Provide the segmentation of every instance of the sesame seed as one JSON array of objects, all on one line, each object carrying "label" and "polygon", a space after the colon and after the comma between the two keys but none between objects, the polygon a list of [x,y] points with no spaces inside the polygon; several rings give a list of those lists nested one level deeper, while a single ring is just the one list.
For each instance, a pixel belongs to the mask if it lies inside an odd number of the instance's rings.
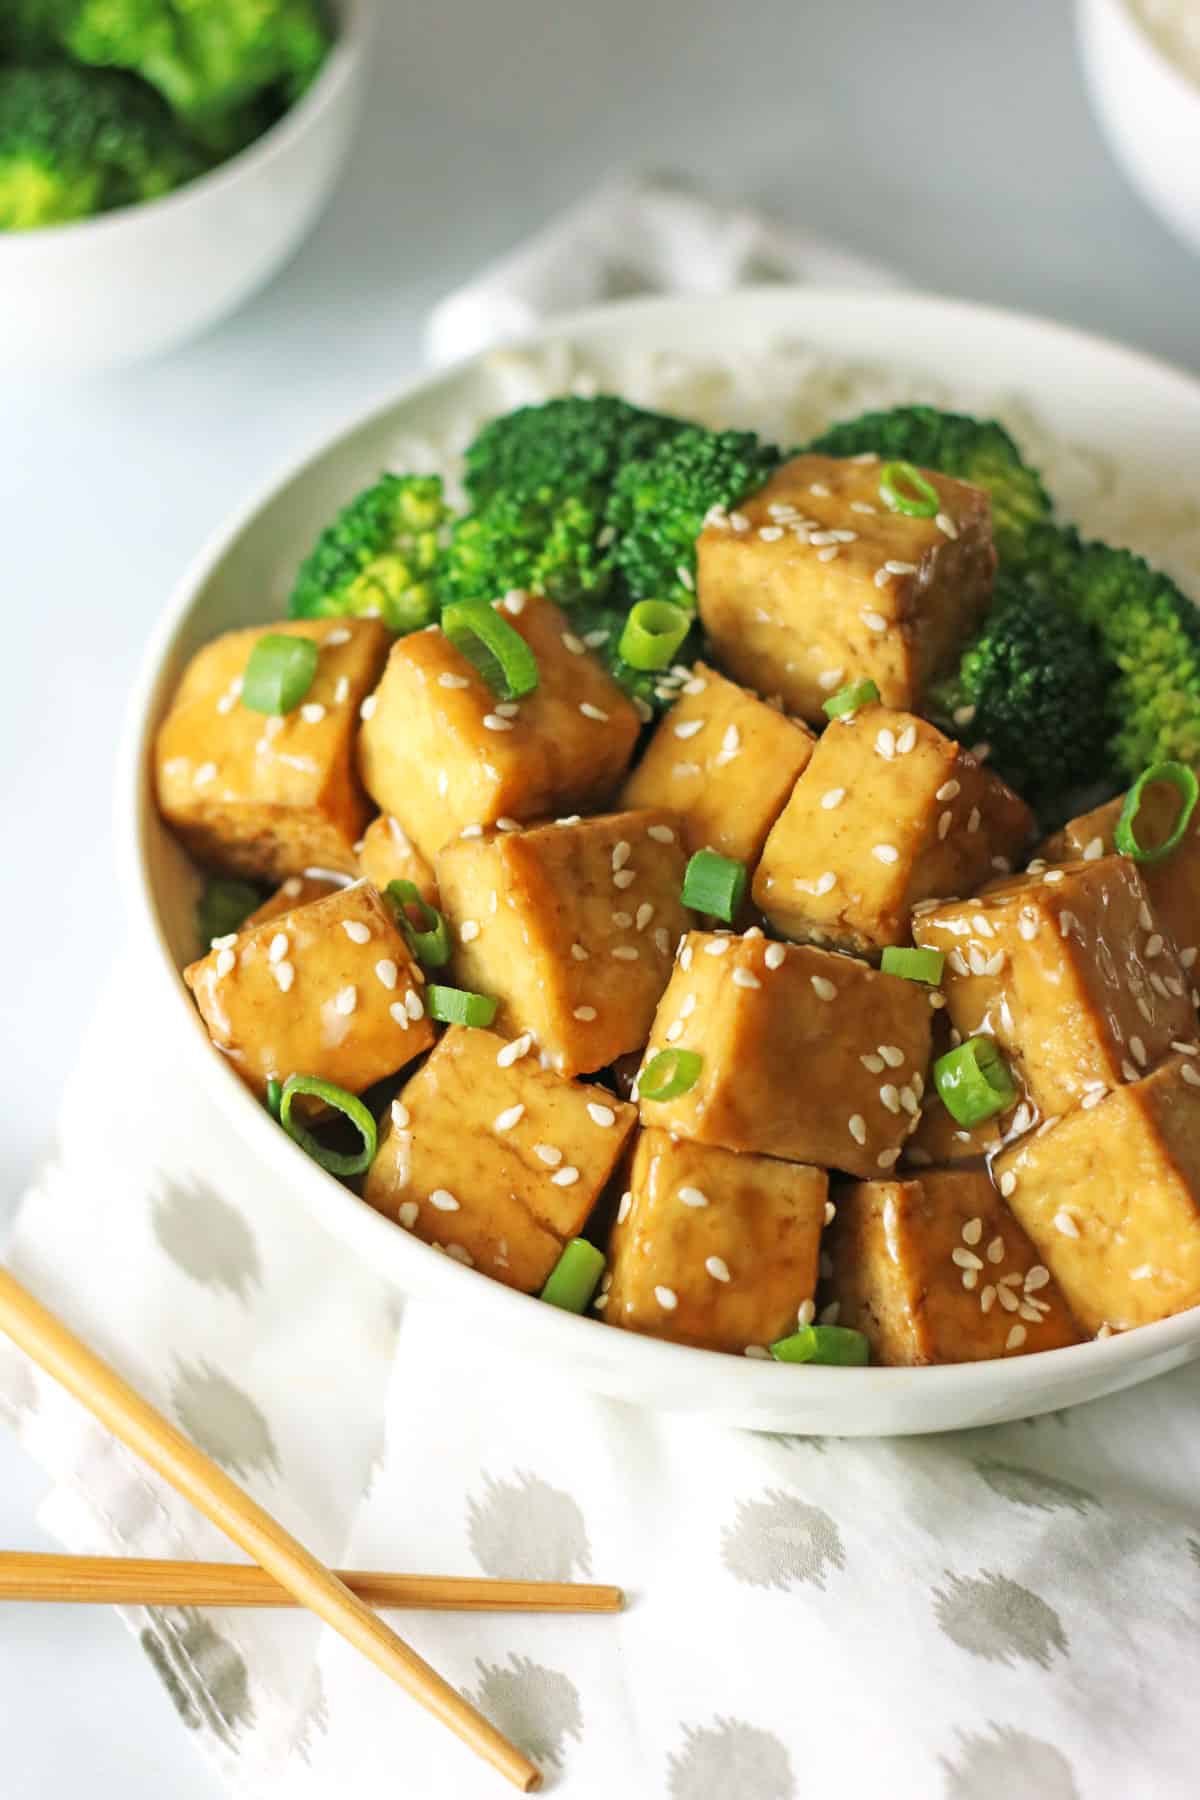
[{"label": "sesame seed", "polygon": [[980,1294],[980,1304],[981,1312],[985,1314],[989,1313],[996,1299],[997,1289],[993,1284],[986,1284]]},{"label": "sesame seed", "polygon": [[1008,1333],[1004,1347],[1009,1350],[1019,1348],[1025,1343],[1027,1334],[1024,1326],[1020,1324],[1014,1324]]},{"label": "sesame seed", "polygon": [[877,1046],[879,1054],[890,1068],[898,1068],[902,1066],[905,1059],[903,1050],[898,1046],[890,1044],[881,1044]]},{"label": "sesame seed", "polygon": [[895,560],[888,560],[883,565],[884,569],[890,574],[898,576],[906,576],[918,573],[918,566],[910,562]]},{"label": "sesame seed", "polygon": [[517,1103],[498,1114],[494,1122],[494,1130],[505,1132],[516,1126],[524,1115],[526,1109],[523,1103]]},{"label": "sesame seed", "polygon": [[217,765],[210,760],[197,767],[193,775],[192,785],[197,788],[210,784],[217,776]]},{"label": "sesame seed", "polygon": [[878,510],[874,505],[862,501],[856,500],[850,502],[850,510],[863,514],[876,515]]},{"label": "sesame seed", "polygon": [[503,833],[520,832],[523,828],[520,822],[508,815],[499,817],[495,822],[497,829]]},{"label": "sesame seed", "polygon": [[272,973],[281,992],[286,993],[291,989],[294,981],[295,971],[291,961],[281,960],[272,965]]},{"label": "sesame seed", "polygon": [[978,1270],[983,1268],[983,1262],[974,1252],[961,1246],[955,1246],[951,1252],[951,1259],[959,1268]]},{"label": "sesame seed", "polygon": [[972,723],[976,715],[976,707],[971,704],[965,704],[955,709],[952,715],[953,721],[957,726],[966,726]]},{"label": "sesame seed", "polygon": [[[353,942],[360,945],[368,942],[371,934],[368,926],[361,921],[349,920],[342,920],[342,928],[346,936]],[[284,942],[286,948],[286,938]]]},{"label": "sesame seed", "polygon": [[706,1270],[714,1279],[727,1284],[731,1279],[729,1268],[723,1259],[715,1255],[706,1258],[705,1265]]},{"label": "sesame seed", "polygon": [[956,540],[959,534],[957,525],[951,516],[944,512],[940,511],[935,515],[935,524],[944,535],[952,540]]},{"label": "sesame seed", "polygon": [[764,960],[766,967],[772,970],[778,969],[786,959],[786,949],[783,944],[772,942],[767,945],[764,951]]},{"label": "sesame seed", "polygon": [[403,1002],[393,1002],[389,1007],[389,1015],[402,1029],[407,1030],[410,1022],[408,1016],[407,1010]]},{"label": "sesame seed", "polygon": [[659,1285],[654,1288],[655,1298],[662,1309],[673,1312],[678,1304],[677,1296],[674,1290],[666,1286]]},{"label": "sesame seed", "polygon": [[280,932],[273,936],[268,949],[268,959],[273,964],[277,964],[287,956],[289,948],[289,940],[286,933]]},{"label": "sesame seed", "polygon": [[863,1067],[873,1074],[881,1074],[885,1066],[883,1058],[873,1054],[862,1054],[859,1059]]},{"label": "sesame seed", "polygon": [[555,1146],[542,1143],[533,1146],[534,1154],[545,1164],[551,1168],[557,1168],[564,1160],[562,1151]]},{"label": "sesame seed", "polygon": [[690,993],[685,996],[680,1008],[680,1018],[685,1019],[691,1016],[696,1007],[696,994]]},{"label": "sesame seed", "polygon": [[900,1110],[900,1100],[898,1090],[894,1084],[886,1083],[879,1088],[879,1097],[882,1103],[888,1111],[894,1114],[898,1114]]},{"label": "sesame seed", "polygon": [[734,985],[748,989],[761,989],[761,983],[753,971],[743,967],[736,967],[733,972],[732,978]]},{"label": "sesame seed", "polygon": [[1010,1286],[997,1283],[997,1298],[1002,1308],[1010,1313],[1017,1311],[1020,1303]]},{"label": "sesame seed", "polygon": [[1002,1236],[996,1236],[989,1241],[986,1251],[988,1261],[994,1264],[998,1264],[1003,1260],[1005,1252],[1004,1242]]},{"label": "sesame seed", "polygon": [[725,754],[731,756],[737,753],[741,746],[741,739],[740,732],[736,724],[732,724],[727,727],[722,740],[722,749]]},{"label": "sesame seed", "polygon": [[614,946],[609,953],[615,959],[625,961],[632,961],[639,960],[639,951],[635,946]]},{"label": "sesame seed", "polygon": [[815,1304],[810,1297],[802,1302],[797,1314],[797,1323],[802,1328],[811,1324],[815,1316]]},{"label": "sesame seed", "polygon": [[865,1120],[861,1114],[856,1113],[848,1120],[848,1128],[851,1136],[861,1145],[865,1145],[867,1136],[867,1129]]},{"label": "sesame seed", "polygon": [[632,915],[622,910],[612,911],[611,917],[612,923],[620,930],[628,929],[633,923]]},{"label": "sesame seed", "polygon": [[1164,941],[1160,934],[1154,933],[1147,939],[1145,947],[1145,954],[1147,958],[1152,959],[1160,955],[1163,949]]},{"label": "sesame seed", "polygon": [[775,525],[760,528],[757,535],[762,541],[769,542],[777,541],[785,535],[781,526]]},{"label": "sesame seed", "polygon": [[665,1036],[667,1043],[673,1043],[677,1041],[682,1034],[684,1028],[682,1020],[676,1020],[666,1029]]},{"label": "sesame seed", "polygon": [[878,754],[888,759],[894,758],[896,750],[896,740],[895,735],[890,729],[884,728],[878,732],[875,742],[875,748]]},{"label": "sesame seed", "polygon": [[637,878],[636,870],[630,868],[624,868],[615,872],[612,877],[613,885],[621,890],[627,889]]},{"label": "sesame seed", "polygon": [[841,804],[845,797],[847,790],[843,787],[838,787],[826,791],[821,798],[821,806],[826,810],[832,810]]},{"label": "sesame seed", "polygon": [[318,702],[311,702],[301,705],[300,710],[301,717],[306,723],[315,724],[319,723],[326,717],[326,709],[324,705]]},{"label": "sesame seed", "polygon": [[1180,1072],[1182,1080],[1188,1085],[1194,1087],[1200,1087],[1200,1075],[1192,1064],[1184,1063],[1181,1067]]},{"label": "sesame seed", "polygon": [[681,564],[676,567],[676,575],[682,586],[690,592],[694,590],[694,579],[690,570],[686,565]]},{"label": "sesame seed", "polygon": [[961,793],[961,784],[956,778],[950,778],[937,791],[935,796],[938,801],[943,803],[951,801]]},{"label": "sesame seed", "polygon": [[1147,1066],[1148,1056],[1143,1040],[1139,1036],[1135,1036],[1130,1039],[1130,1049],[1137,1063],[1143,1067]]},{"label": "sesame seed", "polygon": [[358,996],[355,986],[349,985],[338,991],[333,1003],[336,1011],[342,1015],[349,1015],[356,1009]]},{"label": "sesame seed", "polygon": [[1089,861],[1101,859],[1104,853],[1104,845],[1101,836],[1094,836],[1083,849],[1082,860]]},{"label": "sesame seed", "polygon": [[558,1169],[551,1177],[552,1184],[562,1187],[573,1186],[579,1179],[579,1168],[568,1165]]},{"label": "sesame seed", "polygon": [[579,712],[586,717],[601,722],[608,722],[609,714],[602,709],[587,701],[579,703]]},{"label": "sesame seed", "polygon": [[962,1271],[961,1278],[962,1285],[965,1289],[972,1290],[976,1287],[978,1280],[978,1271],[973,1268],[967,1268]]},{"label": "sesame seed", "polygon": [[415,1202],[409,1201],[404,1203],[398,1208],[397,1220],[404,1229],[410,1230],[415,1226],[419,1213],[419,1205]]},{"label": "sesame seed", "polygon": [[826,1002],[831,1002],[836,998],[838,990],[833,982],[826,977],[819,975],[811,975],[810,982],[813,990],[819,999]]},{"label": "sesame seed", "polygon": [[210,939],[210,949],[215,950],[228,949],[237,943],[238,932],[232,932],[222,936]]},{"label": "sesame seed", "polygon": [[571,654],[577,655],[586,654],[586,647],[582,640],[570,631],[564,631],[561,635],[561,640],[564,646]]},{"label": "sesame seed", "polygon": [[888,620],[876,611],[868,609],[860,612],[860,618],[870,631],[880,635],[888,630]]},{"label": "sesame seed", "polygon": [[1180,951],[1179,960],[1182,967],[1190,972],[1196,961],[1198,952],[1197,946],[1189,946]]},{"label": "sesame seed", "polygon": [[873,846],[872,853],[877,860],[885,864],[896,864],[899,860],[899,850],[894,846],[886,843]]},{"label": "sesame seed", "polygon": [[613,848],[611,859],[612,870],[616,871],[622,868],[629,860],[631,853],[631,846],[627,841],[621,840]]},{"label": "sesame seed", "polygon": [[896,752],[900,755],[907,755],[915,748],[917,740],[917,731],[915,725],[909,724],[896,739]]},{"label": "sesame seed", "polygon": [[953,814],[949,811],[945,811],[940,815],[937,828],[939,840],[944,841],[950,830],[953,822]]},{"label": "sesame seed", "polygon": [[237,696],[231,692],[225,692],[218,700],[216,704],[218,713],[224,715],[232,711],[237,702]]},{"label": "sesame seed", "polygon": [[475,940],[480,936],[480,926],[477,921],[468,919],[464,921],[459,930],[460,941],[466,944]]},{"label": "sesame seed", "polygon": [[631,1190],[625,1190],[621,1196],[615,1221],[619,1224],[623,1224],[626,1220],[632,1207],[633,1197]]},{"label": "sesame seed", "polygon": [[237,960],[235,951],[228,947],[223,947],[218,953],[215,965],[215,972],[218,979],[223,978],[233,970]]},{"label": "sesame seed", "polygon": [[655,908],[653,904],[648,902],[643,902],[638,906],[635,918],[636,929],[639,933],[643,932],[654,916]]},{"label": "sesame seed", "polygon": [[706,722],[704,718],[694,718],[676,723],[673,728],[674,734],[678,739],[689,739],[696,735],[703,727]]},{"label": "sesame seed", "polygon": [[[712,956],[717,956],[725,954],[729,947],[730,939],[726,936],[717,936],[704,946],[705,953]],[[684,963],[685,968],[691,965]]]},{"label": "sesame seed", "polygon": [[840,553],[838,545],[834,544],[824,548],[820,549],[816,552],[816,559],[826,563],[830,562],[838,558]]},{"label": "sesame seed", "polygon": [[359,713],[360,719],[365,722],[370,720],[374,715],[377,705],[377,697],[374,693],[364,698],[360,706]]},{"label": "sesame seed", "polygon": [[1063,870],[1055,869],[1051,869],[1045,872],[1043,879],[1046,884],[1050,885],[1060,883],[1064,878]]},{"label": "sesame seed", "polygon": [[440,1211],[449,1212],[460,1210],[460,1203],[454,1195],[444,1188],[437,1188],[430,1193],[429,1198],[430,1204]]},{"label": "sesame seed", "polygon": [[505,609],[511,616],[519,616],[525,608],[527,596],[523,590],[513,589],[506,592],[503,603]]},{"label": "sesame seed", "polygon": [[1017,1188],[1017,1178],[1014,1172],[1010,1170],[1004,1172],[1000,1177],[998,1185],[1001,1195],[1006,1198],[1010,1198]]},{"label": "sesame seed", "polygon": [[[1200,1046],[1194,1043],[1181,1041],[1172,1041],[1171,1050],[1184,1055],[1200,1055]],[[213,940],[214,948],[219,940]]]},{"label": "sesame seed", "polygon": [[[693,950],[691,945],[685,941],[679,951],[679,965],[685,972],[691,970],[693,959]],[[658,933],[655,935],[657,941]]]},{"label": "sesame seed", "polygon": [[978,832],[981,822],[981,813],[979,807],[973,807],[969,816],[967,826],[968,833],[973,834]]},{"label": "sesame seed", "polygon": [[574,1009],[573,1016],[577,1021],[588,1023],[593,1022],[597,1016],[596,1008],[585,1004]]},{"label": "sesame seed", "polygon": [[375,974],[385,989],[392,990],[396,987],[398,976],[398,970],[396,962],[388,957],[375,962]]},{"label": "sesame seed", "polygon": [[962,1228],[963,1242],[972,1247],[978,1244],[982,1235],[983,1226],[982,1219],[977,1216],[966,1221]]}]

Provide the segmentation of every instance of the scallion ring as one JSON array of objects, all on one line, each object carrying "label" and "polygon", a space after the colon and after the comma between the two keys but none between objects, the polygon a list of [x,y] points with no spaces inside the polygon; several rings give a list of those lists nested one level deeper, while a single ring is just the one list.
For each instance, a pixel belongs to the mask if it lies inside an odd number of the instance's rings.
[{"label": "scallion ring", "polygon": [[629,611],[619,642],[618,651],[621,658],[633,668],[643,671],[657,671],[669,666],[692,625],[692,617],[680,607],[672,603],[658,600],[638,601]]},{"label": "scallion ring", "polygon": [[940,502],[936,489],[910,461],[892,461],[885,465],[880,473],[879,494],[890,510],[909,517],[932,518],[939,512]]},{"label": "scallion ring", "polygon": [[266,1106],[272,1117],[278,1122],[280,1118],[282,1091],[282,1085],[276,1076],[268,1079],[265,1101]]},{"label": "scallion ring", "polygon": [[830,1325],[809,1325],[800,1327],[796,1332],[769,1345],[769,1352],[774,1360],[787,1363],[808,1363],[835,1366],[864,1366],[869,1363],[870,1352],[869,1341],[863,1333],[849,1328]]},{"label": "scallion ring", "polygon": [[[413,955],[426,968],[441,968],[450,960],[451,948],[448,924],[443,915],[425,900],[414,883],[408,880],[396,879],[387,884],[386,894],[391,902],[398,926]],[[408,911],[410,907],[418,911],[422,920],[422,926],[415,925]]]},{"label": "scallion ring", "polygon": [[474,666],[501,700],[517,700],[534,691],[539,686],[539,670],[533,651],[520,633],[488,603],[483,601],[454,602],[444,609],[441,621],[442,629],[451,642]]},{"label": "scallion ring", "polygon": [[568,1241],[540,1293],[540,1299],[565,1311],[582,1314],[589,1304],[605,1268],[605,1258],[602,1252],[586,1239],[576,1238]]},{"label": "scallion ring", "polygon": [[943,953],[932,949],[888,946],[882,951],[881,972],[935,987],[941,984],[946,959]]},{"label": "scallion ring", "polygon": [[498,1007],[497,998],[454,987],[430,984],[426,991],[426,1009],[430,1017],[443,1023],[485,1028],[492,1024]]},{"label": "scallion ring", "polygon": [[1004,1111],[1016,1100],[1018,1090],[1010,1069],[994,1039],[977,1035],[941,1056],[933,1065],[934,1082],[938,1093],[950,1114],[959,1125],[971,1128]]},{"label": "scallion ring", "polygon": [[[1200,790],[1196,774],[1184,764],[1168,761],[1155,764],[1145,770],[1128,793],[1115,829],[1114,840],[1118,851],[1141,865],[1154,865],[1165,859],[1178,847],[1190,824]],[[1181,806],[1169,837],[1157,848],[1146,848],[1139,843],[1134,830],[1146,786],[1163,782],[1174,787],[1181,797]]]},{"label": "scallion ring", "polygon": [[[377,1145],[377,1127],[373,1116],[360,1099],[335,1084],[313,1076],[293,1074],[283,1084],[280,1101],[279,1122],[291,1138],[328,1172],[340,1177],[354,1176],[365,1171],[373,1160]],[[330,1150],[293,1117],[293,1103],[297,1096],[312,1096],[342,1114],[361,1135],[362,1144],[358,1153],[346,1154]]]},{"label": "scallion ring", "polygon": [[316,675],[319,657],[319,646],[312,638],[267,632],[254,645],[244,671],[240,698],[243,706],[259,713],[281,716],[295,710],[308,692]]},{"label": "scallion ring", "polygon": [[830,720],[842,718],[852,714],[863,706],[876,703],[880,700],[880,692],[874,680],[866,680],[844,686],[823,703],[823,710]]},{"label": "scallion ring", "polygon": [[638,1081],[638,1094],[641,1099],[657,1102],[670,1101],[688,1092],[698,1082],[703,1060],[699,1053],[684,1049],[667,1048],[657,1053],[647,1065]]},{"label": "scallion ring", "polygon": [[705,915],[718,917],[727,923],[732,923],[745,896],[748,878],[745,864],[708,849],[703,849],[694,853],[687,864],[682,890],[683,905]]}]

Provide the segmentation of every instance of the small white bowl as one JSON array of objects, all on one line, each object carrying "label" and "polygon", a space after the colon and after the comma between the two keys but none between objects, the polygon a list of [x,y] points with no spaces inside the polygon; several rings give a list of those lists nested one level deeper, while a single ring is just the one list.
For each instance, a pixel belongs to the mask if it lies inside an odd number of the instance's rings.
[{"label": "small white bowl", "polygon": [[197,333],[237,307],[283,263],[315,221],[341,168],[355,122],[373,19],[373,0],[340,0],[338,37],[311,89],[289,113],[245,151],[166,197],[79,222],[29,232],[0,234],[0,371],[15,374],[76,375],[151,357]]},{"label": "small white bowl", "polygon": [[1200,88],[1172,62],[1139,21],[1127,0],[1078,0],[1077,21],[1083,66],[1098,120],[1114,155],[1138,192],[1176,236],[1192,249],[1200,252]]}]

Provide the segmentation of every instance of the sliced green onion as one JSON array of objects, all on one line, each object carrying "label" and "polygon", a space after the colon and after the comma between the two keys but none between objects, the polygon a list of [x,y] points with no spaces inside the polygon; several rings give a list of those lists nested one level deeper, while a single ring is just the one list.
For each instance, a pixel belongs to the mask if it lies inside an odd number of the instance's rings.
[{"label": "sliced green onion", "polygon": [[869,1361],[869,1341],[863,1333],[849,1328],[830,1325],[808,1325],[769,1345],[772,1359],[786,1363],[810,1363],[837,1366],[865,1366]]},{"label": "sliced green onion", "polygon": [[[408,880],[396,879],[389,882],[385,891],[392,904],[398,926],[411,952],[425,968],[443,967],[451,957],[451,947],[448,924],[443,915],[425,900],[414,883]],[[422,923],[420,927],[414,924],[408,912],[410,906],[421,914]]]},{"label": "sliced green onion", "polygon": [[282,1094],[282,1085],[276,1077],[270,1077],[267,1083],[266,1100],[266,1106],[272,1117],[278,1122],[280,1117]]},{"label": "sliced green onion", "polygon": [[618,652],[621,658],[633,668],[644,671],[661,670],[669,665],[692,625],[692,617],[680,607],[669,602],[654,600],[637,602],[630,610],[619,641]]},{"label": "sliced green onion", "polygon": [[[327,1171],[341,1177],[357,1175],[369,1167],[375,1155],[377,1144],[377,1126],[372,1114],[358,1098],[334,1084],[317,1077],[293,1074],[283,1083],[278,1121],[293,1140]],[[313,1096],[342,1114],[361,1134],[362,1148],[354,1154],[344,1154],[329,1149],[292,1116],[293,1102],[297,1096]]]},{"label": "sliced green onion", "polygon": [[195,919],[198,936],[206,951],[214,938],[224,937],[239,930],[247,918],[262,902],[262,894],[252,884],[239,880],[215,878],[207,881],[196,907]]},{"label": "sliced green onion", "polygon": [[891,511],[912,517],[934,517],[939,510],[940,502],[936,489],[910,461],[892,461],[885,465],[880,473],[879,494]]},{"label": "sliced green onion", "polygon": [[541,1291],[540,1298],[549,1304],[573,1313],[582,1313],[590,1303],[605,1267],[605,1257],[599,1249],[583,1238],[575,1238],[568,1241]]},{"label": "sliced green onion", "polygon": [[287,714],[296,708],[310,689],[318,667],[319,647],[316,641],[308,637],[269,633],[257,639],[244,670],[241,703],[248,709],[271,715]]},{"label": "sliced green onion", "polygon": [[652,1058],[638,1081],[639,1098],[657,1102],[672,1100],[688,1092],[698,1080],[702,1065],[701,1054],[690,1050],[669,1048],[659,1052]]},{"label": "sliced green onion", "polygon": [[980,1036],[969,1039],[934,1062],[933,1075],[938,1094],[956,1122],[969,1129],[1007,1109],[1017,1097],[1017,1087],[1008,1065],[992,1037]]},{"label": "sliced green onion", "polygon": [[426,1009],[429,1016],[444,1023],[486,1028],[493,1022],[498,1006],[497,998],[450,986],[430,984],[426,990]]},{"label": "sliced green onion", "polygon": [[[1177,848],[1189,826],[1200,792],[1196,774],[1187,766],[1177,762],[1163,762],[1150,766],[1138,779],[1127,795],[1114,834],[1116,849],[1139,864],[1152,865],[1165,859]],[[1146,849],[1138,842],[1134,828],[1145,788],[1153,783],[1166,783],[1174,787],[1181,797],[1180,810],[1170,835],[1162,845],[1154,849]]]},{"label": "sliced green onion", "polygon": [[714,851],[704,849],[694,853],[687,864],[682,891],[683,904],[694,910],[731,924],[745,896],[748,874],[744,864]]},{"label": "sliced green onion", "polygon": [[453,644],[475,667],[502,700],[516,700],[534,691],[539,683],[538,666],[533,652],[525,640],[488,602],[464,601],[448,605],[441,616],[442,629]]},{"label": "sliced green onion", "polygon": [[945,955],[939,951],[925,948],[888,947],[883,950],[881,965],[882,972],[912,981],[923,983],[934,987],[939,986],[943,978]]},{"label": "sliced green onion", "polygon": [[830,720],[849,715],[865,705],[880,701],[880,693],[875,681],[868,679],[846,686],[839,690],[823,703],[823,710]]}]

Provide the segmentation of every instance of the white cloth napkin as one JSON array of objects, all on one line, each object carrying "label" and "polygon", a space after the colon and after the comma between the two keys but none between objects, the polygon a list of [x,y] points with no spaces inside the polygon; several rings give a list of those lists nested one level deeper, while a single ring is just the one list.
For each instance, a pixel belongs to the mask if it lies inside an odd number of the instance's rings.
[{"label": "white cloth napkin", "polygon": [[[173,1034],[130,951],[106,991],[64,1098],[59,1154],[24,1203],[7,1256],[14,1269],[324,1558],[345,1565],[621,1582],[633,1599],[621,1618],[552,1619],[406,1614],[400,1624],[415,1646],[535,1756],[564,1800],[793,1800],[820,1790],[906,1800],[1195,1800],[1200,1729],[1200,1452],[1194,1428],[1200,1366],[1115,1399],[1043,1420],[922,1441],[864,1442],[743,1434],[591,1397],[422,1304],[399,1304],[368,1271],[347,1261],[246,1153],[170,1053]],[[300,1613],[128,1612],[182,1720],[236,1795],[291,1800],[395,1790],[420,1800],[473,1800],[498,1793],[498,1781],[332,1635]],[[53,1480],[42,1523],[76,1551],[227,1558],[226,1542],[0,1340],[0,1409]],[[540,267],[552,298],[577,246],[574,221],[522,259],[521,305],[532,305]],[[655,191],[641,237],[676,217],[694,280],[706,202]],[[574,217],[619,222],[625,252],[638,209],[629,189]],[[730,215],[708,209],[729,271]],[[112,1083],[113,1068],[137,1069],[137,1082]]]}]

